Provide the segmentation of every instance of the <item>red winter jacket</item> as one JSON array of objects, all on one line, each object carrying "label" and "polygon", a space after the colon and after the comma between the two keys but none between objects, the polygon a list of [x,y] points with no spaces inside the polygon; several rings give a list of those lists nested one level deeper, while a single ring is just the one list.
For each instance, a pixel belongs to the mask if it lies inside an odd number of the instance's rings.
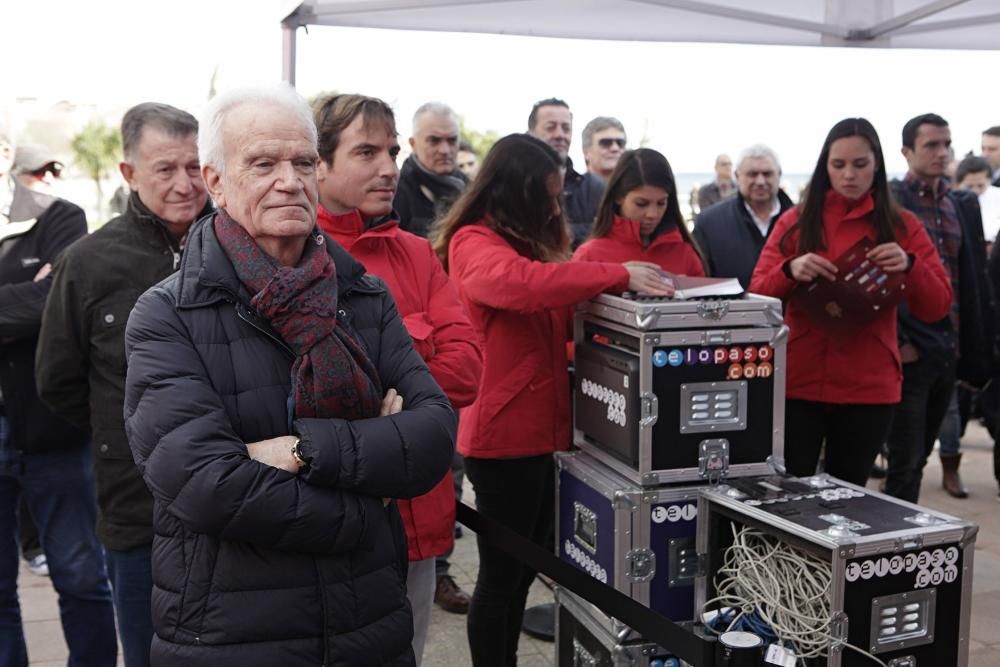
[{"label": "red winter jacket", "polygon": [[656,236],[648,247],[643,247],[640,235],[640,222],[615,216],[614,223],[606,236],[586,241],[575,252],[573,257],[574,261],[595,261],[623,263],[630,261],[645,261],[657,264],[663,269],[680,275],[697,276],[705,276],[704,267],[700,258],[692,246],[685,242],[678,229],[672,228]]},{"label": "red winter jacket", "polygon": [[[787,398],[839,404],[896,404],[901,397],[902,368],[896,335],[896,308],[892,309],[859,330],[851,341],[839,344],[833,341],[791,302],[785,302],[785,322],[791,329],[787,347]],[[906,277],[908,305],[913,315],[923,321],[937,321],[948,314],[952,298],[950,283],[937,251],[922,225],[910,212],[900,209],[905,232],[898,233],[897,243],[914,258]],[[823,218],[824,236],[828,247],[815,253],[831,260],[835,260],[864,236],[875,239],[876,233],[870,217],[874,206],[871,195],[852,202],[831,190],[826,197]],[[750,291],[784,299],[797,283],[783,272],[784,264],[797,256],[798,233],[793,233],[781,248],[781,241],[786,232],[798,219],[800,212],[797,207],[789,210],[778,219],[760,255],[751,280]]]},{"label": "red winter jacket", "polygon": [[[385,281],[417,350],[427,364],[433,376],[456,409],[471,404],[477,394],[482,366],[482,358],[476,334],[462,305],[457,292],[427,240],[399,229],[396,219],[368,229],[358,211],[336,216],[320,207],[318,217],[319,226],[371,272]],[[408,539],[408,555],[412,562],[444,554],[454,545],[455,496],[451,471],[429,493],[413,499],[398,501]]]},{"label": "red winter jacket", "polygon": [[540,262],[528,258],[492,229],[481,223],[460,228],[454,235],[449,246],[449,269],[479,334],[484,353],[484,368],[480,392],[474,403],[461,414],[457,447],[464,456],[491,459],[539,456],[568,448],[571,438],[571,419],[566,344],[570,336],[573,305],[606,291],[625,291],[630,276],[622,264],[594,263],[584,269],[572,262]]}]

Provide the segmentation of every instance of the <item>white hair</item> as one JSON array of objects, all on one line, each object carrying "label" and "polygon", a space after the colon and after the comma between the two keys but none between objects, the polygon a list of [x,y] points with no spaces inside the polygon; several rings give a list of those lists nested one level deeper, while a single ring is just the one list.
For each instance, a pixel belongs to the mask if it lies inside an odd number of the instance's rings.
[{"label": "white hair", "polygon": [[773,149],[763,144],[756,144],[742,150],[736,163],[736,171],[739,172],[741,167],[746,160],[751,159],[768,159],[772,161],[776,168],[778,175],[782,173],[780,162],[777,155]]},{"label": "white hair", "polygon": [[418,124],[418,121],[420,117],[426,114],[432,115],[447,116],[458,122],[458,115],[451,107],[444,103],[432,101],[423,104],[418,108],[414,114],[412,123],[415,128]]},{"label": "white hair", "polygon": [[246,105],[258,106],[269,105],[279,106],[295,115],[310,134],[313,145],[317,144],[318,136],[312,112],[306,100],[287,83],[282,83],[264,86],[247,87],[230,90],[213,98],[204,109],[199,123],[198,150],[201,165],[211,165],[221,174],[225,174],[225,163],[223,145],[223,131],[227,115],[233,110]]}]

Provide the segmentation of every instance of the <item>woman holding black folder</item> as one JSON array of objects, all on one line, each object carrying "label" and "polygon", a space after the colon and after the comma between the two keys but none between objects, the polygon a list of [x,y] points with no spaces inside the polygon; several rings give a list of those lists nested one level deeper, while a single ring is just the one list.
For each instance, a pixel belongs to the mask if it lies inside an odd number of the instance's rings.
[{"label": "woman holding black folder", "polygon": [[[753,273],[750,290],[785,300],[785,322],[790,328],[787,353],[785,456],[788,473],[799,476],[814,475],[825,442],[825,471],[838,478],[863,486],[876,456],[890,429],[893,408],[901,396],[902,366],[896,341],[896,305],[836,327],[824,323],[846,316],[834,299],[810,304],[808,286],[817,281],[869,281],[893,285],[892,274],[906,274],[896,294],[915,317],[930,322],[946,317],[951,303],[951,287],[938,253],[920,222],[910,213],[896,206],[889,192],[881,144],[874,128],[865,118],[846,118],[832,127],[825,141],[803,202],[780,217],[770,234]],[[866,237],[872,246],[849,272],[838,276],[838,262],[847,267],[850,253]]]},{"label": "woman holding black folder", "polygon": [[608,182],[596,216],[590,238],[577,249],[572,259],[578,261],[622,262],[636,260],[652,262],[671,273],[690,276],[706,276],[705,261],[686,226],[680,209],[675,179],[666,157],[653,149],[641,148],[625,152],[620,158]]}]

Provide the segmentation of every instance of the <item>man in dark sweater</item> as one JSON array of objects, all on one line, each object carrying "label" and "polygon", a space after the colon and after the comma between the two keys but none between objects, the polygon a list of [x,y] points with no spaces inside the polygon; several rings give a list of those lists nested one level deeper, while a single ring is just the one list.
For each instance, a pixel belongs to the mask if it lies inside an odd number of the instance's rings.
[{"label": "man in dark sweater", "polygon": [[127,319],[140,294],[176,270],[185,237],[195,219],[209,210],[197,152],[197,120],[186,112],[164,104],[144,103],[130,109],[124,116],[121,127],[124,159],[119,169],[132,190],[125,213],[71,246],[57,263],[40,336],[40,345],[46,352],[37,356],[36,371],[40,395],[54,412],[92,436],[99,509],[98,534],[104,546],[126,667],[146,667],[153,633],[150,609],[153,499],[133,461],[124,430],[123,413],[126,365],[124,336]]},{"label": "man in dark sweater", "polygon": [[776,219],[793,204],[790,199],[780,188],[781,167],[776,153],[765,145],[758,144],[743,150],[737,162],[736,175],[739,192],[735,197],[724,200],[702,211],[696,220],[693,235],[705,256],[712,276],[737,278],[745,289],[749,287],[751,275],[765,241]]},{"label": "man in dark sweater", "polygon": [[433,223],[446,212],[466,187],[467,179],[457,167],[456,161],[459,146],[459,124],[457,114],[447,105],[436,102],[429,102],[418,108],[413,118],[413,135],[409,140],[413,153],[403,162],[393,206],[400,220],[400,228],[422,237],[427,237]]}]

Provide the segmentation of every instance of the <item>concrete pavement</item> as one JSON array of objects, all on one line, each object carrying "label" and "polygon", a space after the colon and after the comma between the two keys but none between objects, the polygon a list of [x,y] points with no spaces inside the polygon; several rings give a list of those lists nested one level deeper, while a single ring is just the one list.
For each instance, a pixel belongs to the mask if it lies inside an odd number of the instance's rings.
[{"label": "concrete pavement", "polygon": [[[940,487],[940,468],[935,454],[926,468],[921,497],[923,505],[979,523],[980,529],[976,550],[970,650],[970,667],[1000,667],[1000,561],[1000,504],[997,500],[997,485],[992,473],[992,442],[985,430],[971,423],[962,442],[965,454],[961,472],[973,496],[962,501],[949,497]],[[32,575],[22,566],[20,581],[20,595],[30,660],[33,667],[55,667],[65,665],[67,654],[59,622],[57,602],[49,580]],[[470,664],[465,629],[465,617],[446,613],[435,606],[423,662],[424,667],[453,667]],[[471,593],[477,570],[478,559],[474,535],[468,531],[457,541],[452,560],[452,574],[462,588]],[[522,634],[518,664],[527,667],[540,667],[554,664],[554,645],[535,640]],[[552,599],[549,591],[536,582],[532,590],[529,605]],[[471,498],[471,490],[467,489],[466,498]]]}]

